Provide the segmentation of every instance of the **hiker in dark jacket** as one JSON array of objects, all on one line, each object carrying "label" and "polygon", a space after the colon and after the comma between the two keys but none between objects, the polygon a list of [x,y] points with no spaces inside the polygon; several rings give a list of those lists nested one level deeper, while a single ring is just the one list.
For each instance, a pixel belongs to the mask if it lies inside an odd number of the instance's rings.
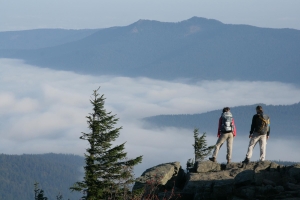
[{"label": "hiker in dark jacket", "polygon": [[256,109],[257,114],[253,115],[250,133],[249,137],[250,139],[249,145],[245,160],[242,162],[247,164],[252,156],[253,149],[255,146],[257,142],[259,142],[260,148],[260,161],[264,161],[266,156],[266,148],[267,140],[269,139],[270,131],[270,120],[269,116],[264,114],[262,106],[257,106]]},{"label": "hiker in dark jacket", "polygon": [[227,141],[227,153],[226,157],[227,161],[227,164],[231,162],[232,148],[233,143],[233,139],[236,135],[236,129],[232,115],[229,107],[225,107],[224,109],[223,107],[223,112],[220,118],[219,119],[218,132],[217,137],[219,138],[215,146],[215,149],[211,158],[208,159],[216,163],[216,160],[219,150],[225,141]]}]

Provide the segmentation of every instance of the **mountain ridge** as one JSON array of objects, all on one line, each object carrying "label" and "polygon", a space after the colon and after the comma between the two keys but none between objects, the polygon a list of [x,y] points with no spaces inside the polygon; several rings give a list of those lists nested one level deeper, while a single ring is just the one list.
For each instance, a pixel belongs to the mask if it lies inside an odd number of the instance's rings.
[{"label": "mountain ridge", "polygon": [[114,27],[100,30],[79,40],[57,46],[32,50],[0,50],[0,57],[23,59],[26,63],[58,70],[68,70],[83,74],[127,76],[132,77],[146,77],[165,80],[172,80],[180,78],[190,78],[198,80],[211,80],[222,79],[257,81],[278,81],[299,84],[300,64],[300,31],[293,29],[280,29],[262,28],[246,25],[232,25],[224,24],[216,20],[195,17],[190,19],[174,23],[142,20],[123,27]]},{"label": "mountain ridge", "polygon": [[[262,105],[265,113],[270,116],[271,122],[271,138],[281,138],[283,133],[285,138],[289,139],[294,138],[300,138],[298,131],[300,129],[300,125],[298,122],[300,118],[300,102],[290,105],[281,105],[273,106],[275,105],[256,104],[252,105],[231,107],[231,111],[233,115],[237,129],[238,133],[249,134],[251,123],[252,117],[255,113],[255,107],[258,105]],[[168,127],[185,128],[189,129],[200,128],[200,131],[215,135],[217,134],[218,124],[218,120],[221,114],[221,109],[198,114],[160,115],[149,117],[141,119],[146,123],[145,127]]]},{"label": "mountain ridge", "polygon": [[100,29],[83,29],[79,30],[69,29],[31,29],[33,30],[10,31],[6,31],[0,32],[0,49],[36,49],[59,45],[64,43],[73,42],[88,36]]}]

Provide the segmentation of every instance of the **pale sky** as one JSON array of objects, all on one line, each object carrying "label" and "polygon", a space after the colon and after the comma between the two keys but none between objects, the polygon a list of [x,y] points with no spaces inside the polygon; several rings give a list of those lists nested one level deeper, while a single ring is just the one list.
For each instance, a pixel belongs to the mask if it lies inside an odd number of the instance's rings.
[{"label": "pale sky", "polygon": [[249,1],[233,0],[205,0],[127,0],[29,0],[0,0],[0,31],[19,30],[24,30],[42,28],[55,28],[74,29],[97,28],[103,28],[115,26],[126,26],[140,19],[145,19],[172,22],[182,21],[195,16],[215,19],[227,24],[247,24],[261,27],[280,28],[291,28],[300,30],[300,0],[253,0]]}]

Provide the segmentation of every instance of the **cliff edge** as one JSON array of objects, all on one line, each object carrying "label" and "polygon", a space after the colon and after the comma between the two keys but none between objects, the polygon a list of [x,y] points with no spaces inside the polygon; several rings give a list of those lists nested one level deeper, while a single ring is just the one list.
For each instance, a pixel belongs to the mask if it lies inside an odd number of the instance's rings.
[{"label": "cliff edge", "polygon": [[134,186],[133,190],[144,188],[146,193],[150,191],[145,189],[150,187],[153,189],[155,186],[155,195],[160,199],[180,199],[185,200],[220,199],[235,199],[233,200],[246,199],[300,199],[300,164],[296,164],[291,166],[285,166],[269,161],[251,162],[246,165],[241,163],[220,164],[209,161],[196,162],[194,168],[189,172],[185,172],[181,167],[179,162],[161,164],[146,170],[137,180]]}]

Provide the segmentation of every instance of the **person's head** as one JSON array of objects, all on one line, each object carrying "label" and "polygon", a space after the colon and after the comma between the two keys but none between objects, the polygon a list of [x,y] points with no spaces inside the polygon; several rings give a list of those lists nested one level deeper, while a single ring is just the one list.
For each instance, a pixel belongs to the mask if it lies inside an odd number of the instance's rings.
[{"label": "person's head", "polygon": [[230,111],[230,108],[228,107],[224,107],[223,109],[223,113],[226,112]]},{"label": "person's head", "polygon": [[263,109],[262,106],[258,105],[256,108],[256,112],[259,113],[263,113]]}]

